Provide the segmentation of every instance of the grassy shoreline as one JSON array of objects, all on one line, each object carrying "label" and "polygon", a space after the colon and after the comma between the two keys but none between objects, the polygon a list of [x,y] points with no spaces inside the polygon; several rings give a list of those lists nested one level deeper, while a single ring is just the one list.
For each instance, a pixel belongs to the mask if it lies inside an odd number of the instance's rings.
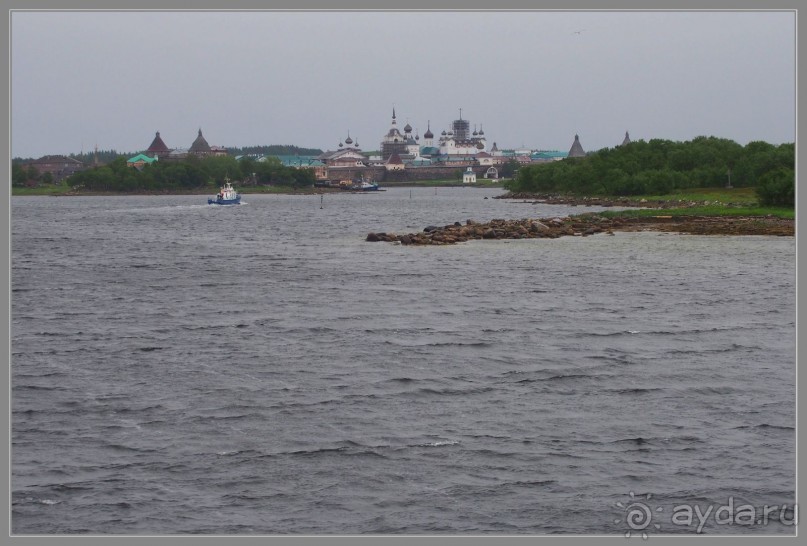
[{"label": "grassy shoreline", "polygon": [[651,218],[661,216],[669,216],[673,218],[700,217],[725,217],[729,218],[750,217],[773,217],[788,220],[795,220],[795,210],[785,208],[763,207],[738,207],[701,206],[697,207],[677,208],[666,209],[662,208],[625,210],[619,211],[604,211],[596,214],[609,218]]},{"label": "grassy shoreline", "polygon": [[[709,217],[772,217],[795,220],[795,209],[784,207],[760,207],[754,188],[696,188],[663,195],[611,196],[582,196],[567,194],[540,194],[510,193],[496,198],[531,201],[535,204],[559,204],[574,206],[629,207],[631,210],[609,211],[600,214],[610,218],[620,217],[625,218],[648,218],[661,215],[676,217],[692,217],[696,216]],[[589,213],[583,211],[581,215]]]}]

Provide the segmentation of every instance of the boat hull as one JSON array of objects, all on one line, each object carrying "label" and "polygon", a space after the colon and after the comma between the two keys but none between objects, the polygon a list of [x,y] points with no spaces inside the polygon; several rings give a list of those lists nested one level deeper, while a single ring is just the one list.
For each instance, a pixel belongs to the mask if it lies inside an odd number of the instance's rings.
[{"label": "boat hull", "polygon": [[216,199],[208,198],[208,205],[235,205],[240,204],[241,196],[239,196],[234,199]]}]

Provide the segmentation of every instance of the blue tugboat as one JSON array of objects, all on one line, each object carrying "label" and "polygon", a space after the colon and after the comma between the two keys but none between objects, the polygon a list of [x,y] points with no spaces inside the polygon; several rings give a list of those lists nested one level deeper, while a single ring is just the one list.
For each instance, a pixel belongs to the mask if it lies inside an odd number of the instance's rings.
[{"label": "blue tugboat", "polygon": [[363,181],[358,185],[353,187],[355,190],[364,191],[380,191],[378,184],[375,182],[369,182]]},{"label": "blue tugboat", "polygon": [[225,177],[224,182],[226,183],[221,188],[219,193],[213,198],[208,198],[208,204],[223,205],[233,205],[240,204],[241,197],[231,185],[228,178]]},{"label": "blue tugboat", "polygon": [[364,180],[364,176],[360,178],[362,179],[354,180],[353,184],[345,188],[352,191],[384,191],[379,188],[378,184],[374,181],[368,182]]}]

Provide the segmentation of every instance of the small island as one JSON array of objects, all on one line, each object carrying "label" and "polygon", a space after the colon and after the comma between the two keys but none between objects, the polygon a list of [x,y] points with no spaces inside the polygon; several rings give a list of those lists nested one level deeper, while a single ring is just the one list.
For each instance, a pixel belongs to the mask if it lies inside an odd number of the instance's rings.
[{"label": "small island", "polygon": [[655,230],[707,235],[795,235],[795,149],[793,144],[772,145],[764,142],[753,142],[743,146],[726,139],[700,137],[684,143],[661,140],[626,142],[621,146],[545,164],[528,165],[520,168],[515,178],[505,185],[509,193],[496,197],[526,204],[551,204],[573,206],[617,207],[627,209],[559,217],[512,220],[495,220],[481,225],[471,220],[441,227],[428,225],[422,232],[402,235],[383,233],[369,233],[366,241],[394,241],[406,245],[452,244],[478,239],[556,238],[562,236],[582,236],[619,231]]}]

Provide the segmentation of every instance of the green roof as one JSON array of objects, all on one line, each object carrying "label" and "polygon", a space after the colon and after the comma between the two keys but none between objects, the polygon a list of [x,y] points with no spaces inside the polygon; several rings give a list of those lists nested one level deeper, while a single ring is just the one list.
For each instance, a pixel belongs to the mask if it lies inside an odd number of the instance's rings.
[{"label": "green roof", "polygon": [[531,158],[536,159],[544,159],[565,158],[568,156],[568,152],[552,151],[544,151],[540,152],[532,153]]},{"label": "green roof", "polygon": [[127,163],[136,163],[142,161],[149,164],[159,160],[157,157],[150,157],[142,153],[127,160]]},{"label": "green roof", "polygon": [[270,157],[278,158],[284,166],[291,167],[309,167],[324,166],[323,162],[319,160],[314,156],[292,155],[274,155]]}]

